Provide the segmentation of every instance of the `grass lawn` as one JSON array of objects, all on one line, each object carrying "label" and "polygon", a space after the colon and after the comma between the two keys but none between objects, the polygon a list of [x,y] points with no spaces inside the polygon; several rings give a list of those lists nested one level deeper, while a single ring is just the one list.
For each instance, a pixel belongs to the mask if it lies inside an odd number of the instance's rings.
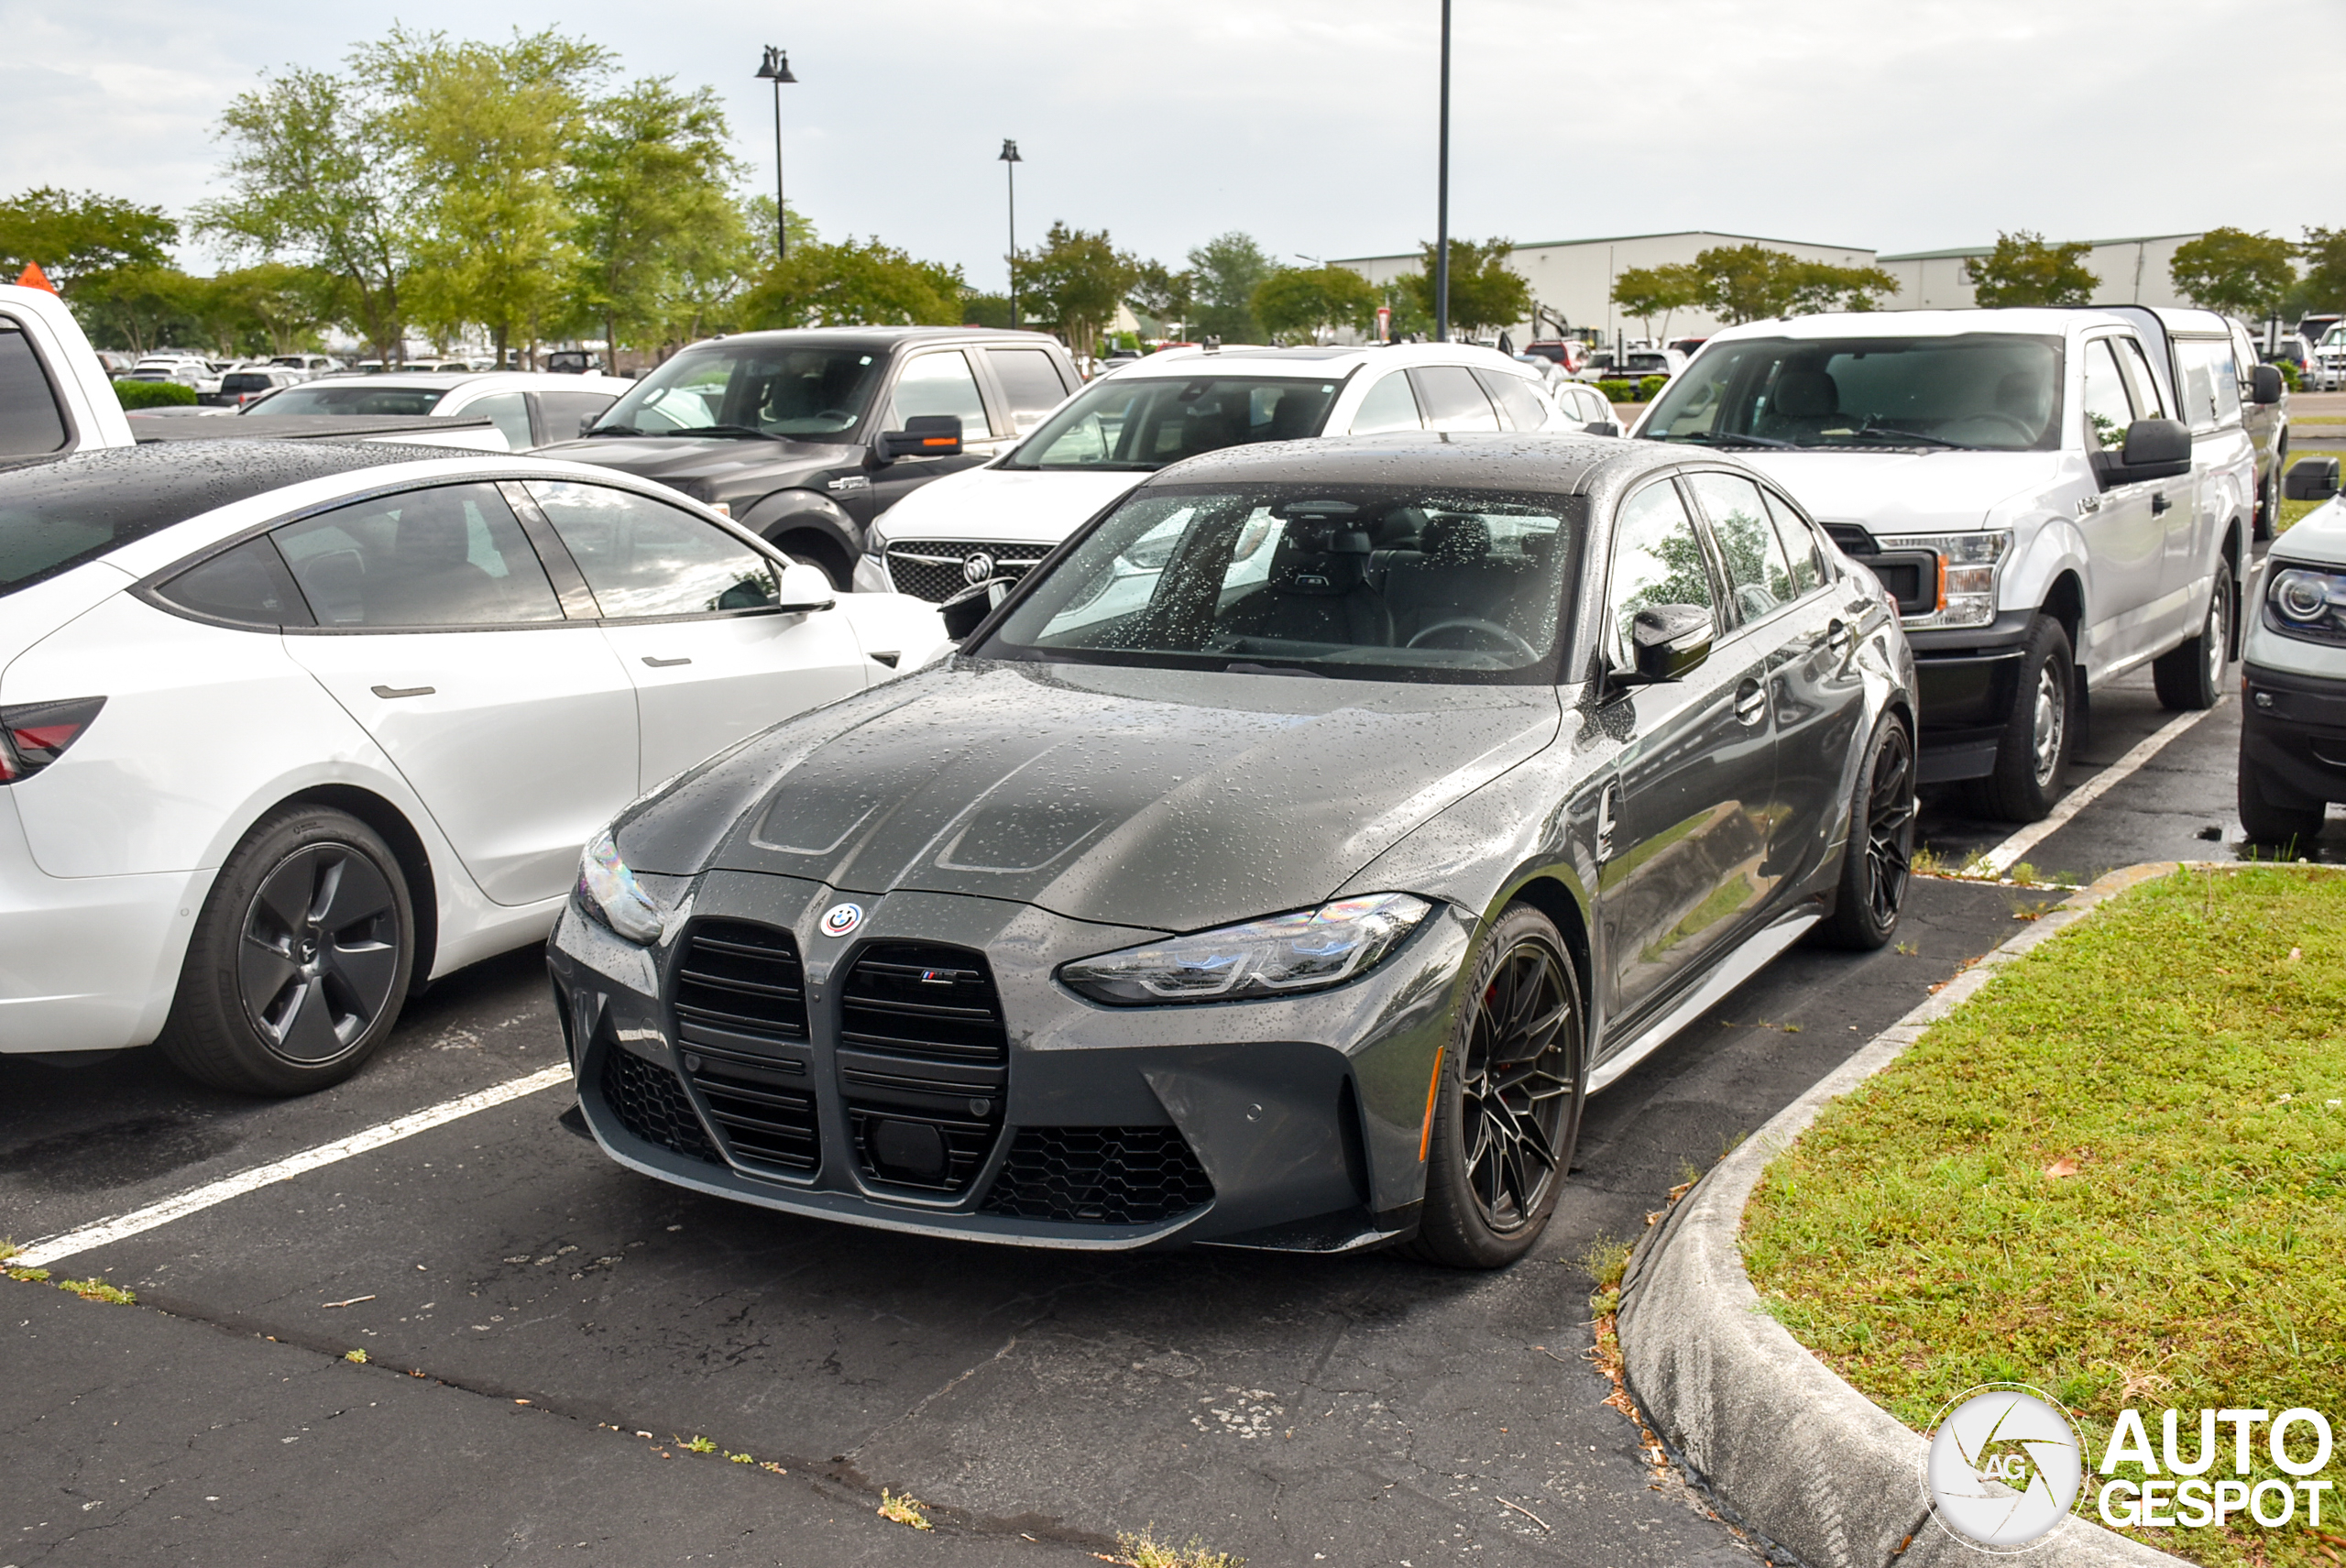
[{"label": "grass lawn", "polygon": [[[1744,1219],[1744,1252],[1755,1287],[1781,1323],[1857,1387],[1919,1431],[1950,1397],[1979,1382],[2015,1380],[2050,1391],[2078,1415],[2094,1464],[2121,1409],[2141,1408],[2157,1445],[2162,1410],[2180,1409],[2191,1453],[2199,1408],[2321,1409],[2341,1437],[2320,1541],[2305,1532],[2303,1509],[2286,1529],[2132,1530],[2150,1543],[2208,1564],[2324,1564],[2346,1559],[2346,872],[2251,867],[2236,872],[2182,872],[2126,894],[2012,966],[1886,1069],[1835,1105],[1769,1172]],[[2279,1478],[2258,1435],[2259,1477]]]},{"label": "grass lawn", "polygon": [[2291,500],[2284,499],[2279,504],[2275,523],[2276,532],[2284,532],[2317,508],[2326,503],[2320,500]]}]

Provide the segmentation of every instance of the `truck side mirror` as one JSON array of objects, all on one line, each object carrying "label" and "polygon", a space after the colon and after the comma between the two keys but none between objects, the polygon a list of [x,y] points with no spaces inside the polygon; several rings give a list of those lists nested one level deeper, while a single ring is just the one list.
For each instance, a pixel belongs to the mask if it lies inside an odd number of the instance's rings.
[{"label": "truck side mirror", "polygon": [[2133,421],[2128,427],[2121,452],[2094,453],[2092,462],[2099,485],[2105,489],[2116,485],[2184,477],[2192,469],[2192,439],[2188,427],[2175,420],[2153,418]]},{"label": "truck side mirror", "polygon": [[2284,498],[2292,500],[2320,500],[2334,498],[2340,492],[2340,460],[2334,456],[2308,456],[2292,465],[2284,479]]},{"label": "truck side mirror", "polygon": [[2285,385],[2277,367],[2268,365],[2259,365],[2253,367],[2251,373],[2251,402],[2259,405],[2276,404],[2281,400]]},{"label": "truck side mirror", "polygon": [[1650,684],[1676,681],[1701,665],[1710,654],[1715,634],[1715,618],[1708,608],[1686,604],[1667,604],[1639,609],[1632,621],[1631,636],[1638,679]]},{"label": "truck side mirror", "polygon": [[958,456],[962,451],[962,420],[957,415],[917,415],[908,418],[903,430],[882,433],[877,444],[880,454],[888,462],[903,456]]}]

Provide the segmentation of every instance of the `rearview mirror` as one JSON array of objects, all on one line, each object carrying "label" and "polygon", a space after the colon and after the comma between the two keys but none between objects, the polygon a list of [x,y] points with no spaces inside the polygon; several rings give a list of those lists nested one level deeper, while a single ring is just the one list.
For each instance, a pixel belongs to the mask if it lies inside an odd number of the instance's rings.
[{"label": "rearview mirror", "polygon": [[2251,373],[2251,402],[2260,405],[2276,404],[2281,400],[2284,389],[2283,379],[2277,367],[2268,365],[2259,365],[2253,367]]},{"label": "rearview mirror", "polygon": [[1010,578],[996,577],[969,587],[950,596],[937,606],[948,637],[958,643],[967,640],[1003,600],[1013,585]]},{"label": "rearview mirror", "polygon": [[904,429],[884,433],[879,438],[880,455],[888,460],[907,456],[951,456],[960,455],[962,446],[962,421],[959,415],[915,415],[906,420]]},{"label": "rearview mirror", "polygon": [[1661,683],[1677,680],[1701,665],[1709,656],[1715,633],[1714,615],[1706,607],[1684,604],[1667,604],[1639,609],[1632,621],[1631,637],[1638,677],[1644,682]]},{"label": "rearview mirror", "polygon": [[2101,452],[2092,455],[2092,465],[2100,486],[2106,489],[2116,485],[2181,477],[2189,475],[2192,466],[2192,439],[2188,427],[2174,420],[2153,418],[2133,421],[2128,427],[2121,453]]}]

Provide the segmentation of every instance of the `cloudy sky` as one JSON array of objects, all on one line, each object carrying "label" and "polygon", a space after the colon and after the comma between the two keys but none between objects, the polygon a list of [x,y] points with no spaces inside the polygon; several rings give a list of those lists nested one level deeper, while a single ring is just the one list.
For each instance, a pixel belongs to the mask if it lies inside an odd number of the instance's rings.
[{"label": "cloudy sky", "polygon": [[[786,47],[802,84],[783,90],[789,196],[826,236],[873,235],[997,284],[1004,248],[1001,137],[1019,139],[1021,238],[1059,217],[1167,260],[1218,232],[1242,228],[1284,256],[1342,257],[1405,250],[1433,233],[1438,0],[1042,0],[817,5],[417,0],[395,7],[294,0],[0,0],[0,195],[40,183],[94,189],[180,211],[214,191],[217,112],[264,71],[291,62],[326,67],[394,23],[480,38],[555,25],[615,49],[625,72],[718,86],[755,182],[773,179],[772,99],[752,75],[763,43]],[[2023,226],[2060,237],[2111,237],[2233,225],[2294,235],[2306,224],[2346,225],[2334,154],[2346,141],[2346,97],[2328,83],[2346,37],[2341,0],[1455,0],[1453,232],[1527,242],[1695,227],[1895,251],[1970,244]]]}]

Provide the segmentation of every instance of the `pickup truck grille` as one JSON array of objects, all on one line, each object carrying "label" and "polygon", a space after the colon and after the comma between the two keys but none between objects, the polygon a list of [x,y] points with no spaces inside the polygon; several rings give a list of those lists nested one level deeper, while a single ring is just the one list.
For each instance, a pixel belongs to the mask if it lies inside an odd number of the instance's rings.
[{"label": "pickup truck grille", "polygon": [[971,554],[982,551],[995,563],[995,576],[1017,577],[1049,553],[1050,545],[1008,543],[913,541],[892,541],[884,557],[890,579],[895,590],[937,603],[970,586],[965,574],[965,562]]},{"label": "pickup truck grille", "polygon": [[994,982],[981,955],[963,949],[923,944],[881,944],[859,956],[841,988],[841,1023],[835,1059],[861,1170],[867,1180],[936,1193],[963,1192],[984,1161],[1002,1128],[1008,1067],[1007,1039]]}]

